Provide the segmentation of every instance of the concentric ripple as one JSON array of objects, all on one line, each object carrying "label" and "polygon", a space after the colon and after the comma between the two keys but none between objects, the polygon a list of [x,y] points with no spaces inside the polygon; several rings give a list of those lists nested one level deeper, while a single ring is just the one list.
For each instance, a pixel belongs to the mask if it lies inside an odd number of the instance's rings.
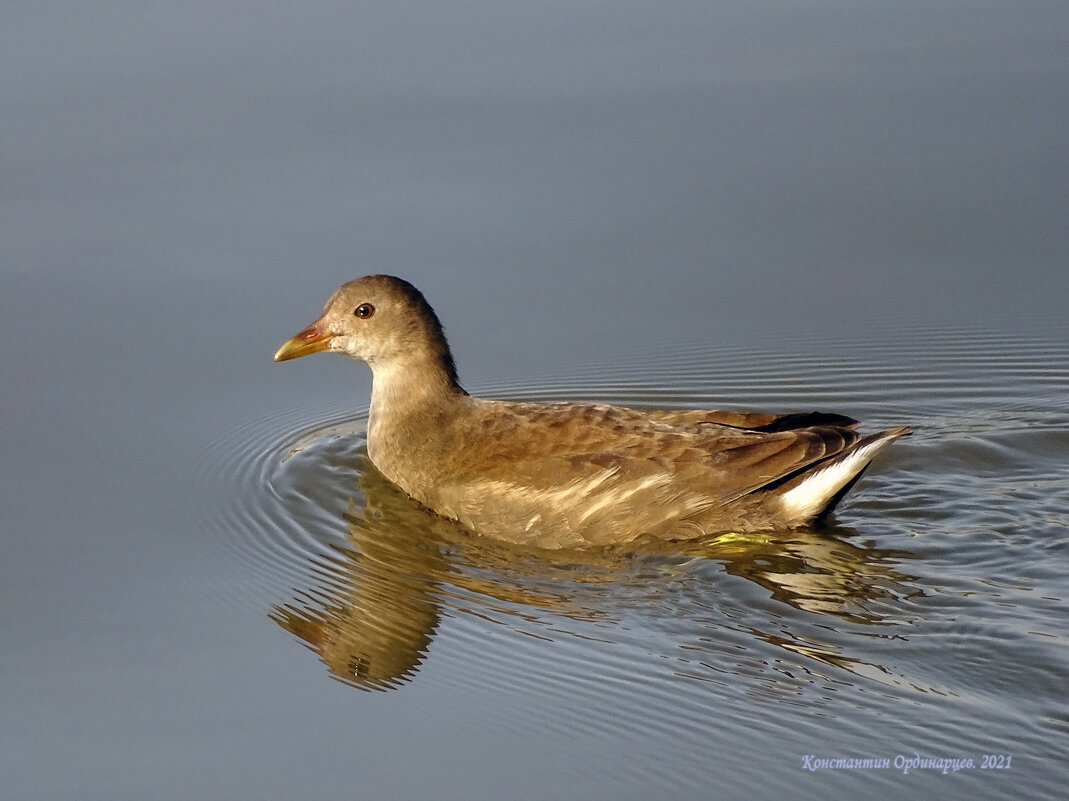
[{"label": "concentric ripple", "polygon": [[[992,726],[1009,725],[1025,710],[1041,723],[1019,734],[1040,740],[1059,718],[1069,632],[1064,577],[1069,564],[1069,348],[1060,343],[978,333],[915,331],[866,343],[794,342],[795,353],[689,348],[629,358],[628,366],[585,368],[550,381],[476,389],[480,395],[518,399],[587,399],[642,407],[751,408],[786,411],[829,410],[854,415],[870,430],[907,422],[917,433],[888,451],[840,508],[841,526],[780,536],[725,536],[686,545],[640,544],[600,551],[531,553],[470,535],[416,506],[377,472],[366,457],[364,411],[313,421],[292,410],[249,423],[206,447],[198,468],[206,501],[205,520],[240,566],[243,581],[228,588],[234,600],[254,605],[318,654],[331,676],[361,689],[388,689],[413,680],[510,694],[533,711],[526,724],[565,735],[608,730],[637,742],[654,730],[678,740],[680,759],[658,755],[665,774],[687,776],[687,761],[709,733],[704,711],[712,704],[730,713],[733,727],[773,727],[767,706],[834,712],[843,703],[901,716],[903,701],[920,710],[914,720],[916,736],[940,744],[924,721],[959,704],[987,706]],[[820,739],[820,724],[802,716],[790,724]]]}]

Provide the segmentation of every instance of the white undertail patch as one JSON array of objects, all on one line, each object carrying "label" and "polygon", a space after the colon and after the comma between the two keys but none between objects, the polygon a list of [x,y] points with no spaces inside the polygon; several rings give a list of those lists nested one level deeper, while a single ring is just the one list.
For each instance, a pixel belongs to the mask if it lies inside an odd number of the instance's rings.
[{"label": "white undertail patch", "polygon": [[889,443],[887,438],[881,438],[859,448],[848,455],[814,472],[799,484],[783,494],[780,499],[785,511],[790,518],[798,520],[806,520],[822,512],[830,500],[862,470],[866,467],[879,450]]}]

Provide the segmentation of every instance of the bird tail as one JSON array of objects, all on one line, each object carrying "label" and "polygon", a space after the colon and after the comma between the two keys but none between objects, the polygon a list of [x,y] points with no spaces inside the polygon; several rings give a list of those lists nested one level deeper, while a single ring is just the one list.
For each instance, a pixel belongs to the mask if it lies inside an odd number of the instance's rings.
[{"label": "bird tail", "polygon": [[852,447],[829,458],[806,467],[803,471],[768,489],[778,497],[783,510],[783,517],[793,525],[805,524],[820,520],[827,516],[859,479],[877,454],[900,437],[912,433],[908,427],[900,427],[876,433],[861,439]]}]

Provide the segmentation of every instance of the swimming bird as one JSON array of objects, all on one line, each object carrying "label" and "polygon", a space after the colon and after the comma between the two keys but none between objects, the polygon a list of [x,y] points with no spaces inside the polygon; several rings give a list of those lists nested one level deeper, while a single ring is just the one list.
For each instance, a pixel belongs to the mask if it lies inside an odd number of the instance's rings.
[{"label": "swimming bird", "polygon": [[809,525],[826,517],[878,453],[910,429],[901,426],[862,437],[857,421],[842,415],[821,412],[782,414],[703,410],[642,410],[602,404],[513,402],[472,397],[460,385],[453,357],[436,313],[415,286],[394,276],[372,275],[349,282],[335,292],[316,321],[282,345],[273,358],[282,361],[322,351],[339,352],[366,362],[374,373],[367,436],[368,456],[381,473],[424,507],[478,534],[536,547],[555,548],[624,543],[646,534],[663,539],[690,539],[717,532],[786,529]]}]

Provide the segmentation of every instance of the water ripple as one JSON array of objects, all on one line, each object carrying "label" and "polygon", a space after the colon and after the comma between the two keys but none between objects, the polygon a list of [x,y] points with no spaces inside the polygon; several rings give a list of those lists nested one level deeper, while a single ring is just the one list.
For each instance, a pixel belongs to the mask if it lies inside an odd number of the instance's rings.
[{"label": "water ripple", "polygon": [[[848,526],[780,535],[726,536],[681,545],[645,543],[589,552],[530,552],[472,536],[416,506],[376,471],[365,454],[365,411],[318,420],[297,409],[250,422],[205,447],[198,464],[206,523],[219,531],[218,544],[242,565],[242,580],[221,591],[262,611],[317,654],[331,676],[361,690],[388,690],[419,678],[442,687],[511,695],[530,710],[524,724],[560,736],[609,736],[635,744],[656,735],[680,742],[679,754],[700,753],[709,734],[708,708],[714,703],[729,727],[777,728],[769,709],[806,709],[808,717],[791,719],[795,735],[809,730],[819,742],[821,716],[835,718],[842,703],[901,717],[904,704],[920,709],[908,731],[932,744],[947,741],[925,721],[964,705],[986,709],[991,726],[1010,725],[1022,708],[1033,710],[1040,729],[1065,725],[1055,711],[1065,683],[1068,608],[1063,581],[1069,559],[1069,346],[1019,337],[909,331],[897,341],[833,344],[833,356],[701,348],[676,349],[617,366],[585,367],[547,381],[479,388],[481,395],[531,400],[580,398],[640,406],[831,410],[854,414],[872,428],[909,422],[918,433],[889,451],[842,507]],[[685,777],[693,768],[659,756],[665,776]],[[489,729],[516,725],[505,717],[483,721]]]}]

